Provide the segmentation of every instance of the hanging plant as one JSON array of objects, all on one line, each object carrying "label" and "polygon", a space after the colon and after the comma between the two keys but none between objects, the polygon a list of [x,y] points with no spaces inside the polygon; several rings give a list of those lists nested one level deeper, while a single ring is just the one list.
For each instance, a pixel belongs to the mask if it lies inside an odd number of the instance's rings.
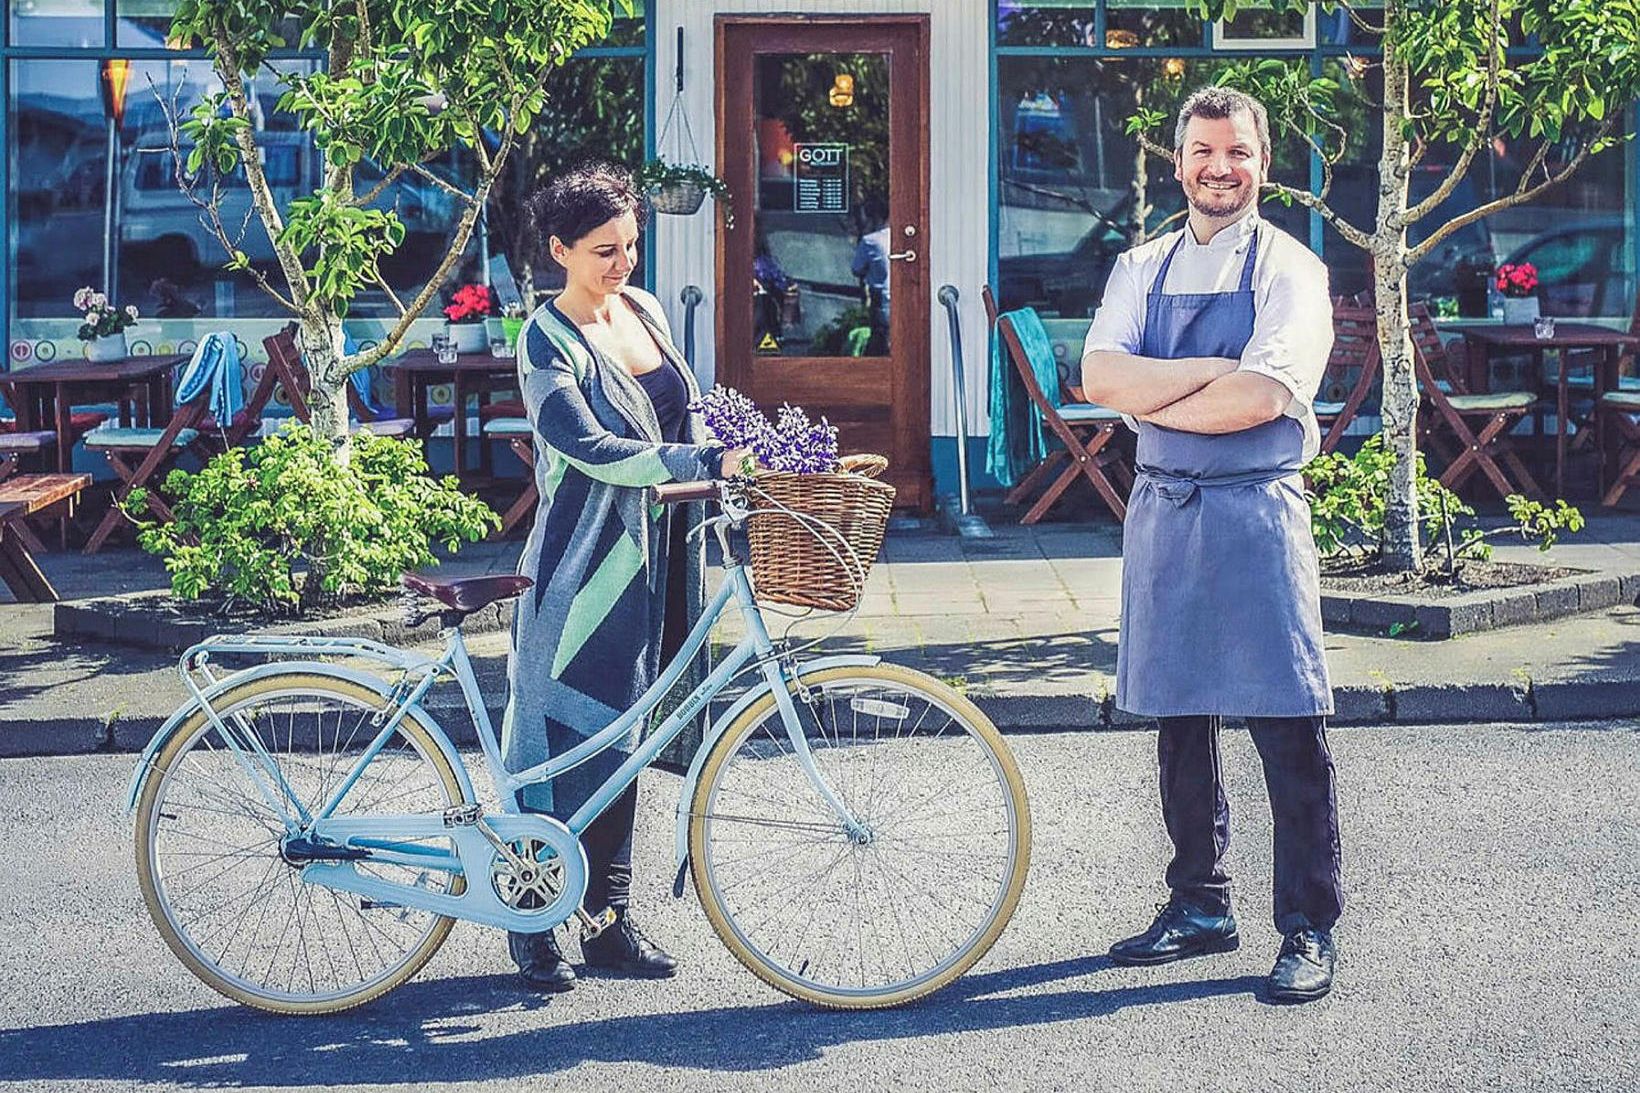
[{"label": "hanging plant", "polygon": [[675,215],[689,215],[699,210],[708,194],[724,209],[726,225],[733,227],[731,196],[728,185],[708,169],[698,164],[673,164],[660,157],[644,164],[636,174],[637,182],[649,196],[653,207],[659,213]]}]

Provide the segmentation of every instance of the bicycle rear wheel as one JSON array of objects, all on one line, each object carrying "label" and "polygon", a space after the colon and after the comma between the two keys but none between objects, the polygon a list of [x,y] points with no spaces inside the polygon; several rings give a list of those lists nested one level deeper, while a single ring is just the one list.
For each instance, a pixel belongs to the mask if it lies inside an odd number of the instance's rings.
[{"label": "bicycle rear wheel", "polygon": [[[139,883],[150,914],[170,949],[206,984],[235,1001],[269,1011],[293,1014],[328,1013],[350,1008],[386,993],[418,971],[446,939],[454,921],[446,916],[375,902],[301,881],[302,863],[290,864],[280,853],[286,825],[212,722],[197,710],[160,751],[138,799],[136,851]],[[231,688],[212,702],[225,724],[236,718],[255,729],[291,791],[311,814],[340,786],[378,730],[383,698],[368,688],[333,677],[295,673],[267,677]],[[335,816],[437,812],[465,801],[461,781],[425,725],[407,715],[342,800]],[[464,878],[439,870],[360,860],[355,868],[387,880],[455,893],[462,891]]]},{"label": "bicycle rear wheel", "polygon": [[1029,865],[1030,819],[1024,784],[1006,743],[982,712],[952,689],[919,672],[888,664],[825,670],[804,678],[810,702],[794,691],[808,749],[828,785],[866,830],[852,837],[802,769],[771,694],[750,706],[723,734],[706,759],[691,803],[690,844],[694,884],[711,924],[737,958],[767,983],[794,997],[835,1008],[872,1008],[902,1003],[936,991],[965,972],[992,946],[1016,907]]}]

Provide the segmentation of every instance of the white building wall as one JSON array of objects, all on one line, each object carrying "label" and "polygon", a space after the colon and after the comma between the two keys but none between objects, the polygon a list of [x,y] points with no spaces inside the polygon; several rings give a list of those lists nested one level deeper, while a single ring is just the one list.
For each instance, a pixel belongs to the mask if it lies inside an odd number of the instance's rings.
[{"label": "white building wall", "polygon": [[[715,149],[714,16],[720,13],[758,15],[785,13],[863,15],[930,12],[930,156],[930,237],[926,244],[931,270],[931,427],[934,435],[955,436],[951,352],[946,314],[935,298],[941,285],[952,284],[959,289],[969,435],[985,434],[987,343],[980,291],[988,272],[989,182],[989,0],[658,0],[654,5],[657,42],[655,124],[661,126],[673,97],[678,26],[684,29],[684,105],[704,162],[711,163]],[[709,204],[693,217],[657,216],[653,223],[656,289],[680,338],[684,308],[678,296],[686,285],[699,285],[705,297],[696,314],[696,372],[708,384],[714,375],[715,216]]]}]

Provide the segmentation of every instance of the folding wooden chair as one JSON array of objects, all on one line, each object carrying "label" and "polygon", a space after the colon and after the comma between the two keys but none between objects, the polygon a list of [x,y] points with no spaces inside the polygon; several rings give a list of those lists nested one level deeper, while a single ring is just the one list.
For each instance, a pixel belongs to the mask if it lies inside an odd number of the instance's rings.
[{"label": "folding wooden chair", "polygon": [[[1597,408],[1598,427],[1602,441],[1602,506],[1615,506],[1629,487],[1640,487],[1640,390],[1621,389],[1603,394]],[[1615,471],[1608,475],[1606,470],[1615,466]]]},{"label": "folding wooden chair", "polygon": [[[304,424],[311,422],[311,410],[308,401],[311,391],[311,380],[296,341],[296,323],[291,323],[278,333],[264,338],[263,344],[269,358],[264,375],[273,375],[285,391],[294,416]],[[368,405],[356,386],[350,381],[347,386],[347,396],[351,415],[350,432],[356,432],[366,424],[375,435],[403,438],[412,434],[415,422],[411,419],[390,417]]]},{"label": "folding wooden chair", "polygon": [[[1036,379],[1034,370],[1009,316],[1003,315],[997,321],[998,333],[1028,395],[1050,431],[1065,447],[1053,451],[1010,492],[1006,499],[1009,504],[1019,504],[1062,465],[1066,465],[1020,520],[1023,525],[1035,525],[1080,476],[1090,483],[1119,522],[1126,519],[1125,491],[1132,489],[1132,477],[1120,452],[1105,450],[1123,423],[1119,412],[1087,403],[1068,403],[1056,408],[1046,397]],[[1106,467],[1117,477],[1121,491],[1106,473]]]},{"label": "folding wooden chair", "polygon": [[502,516],[502,524],[489,538],[496,539],[508,535],[521,521],[533,516],[539,497],[535,482],[534,465],[533,428],[527,418],[522,416],[494,416],[482,423],[481,434],[485,441],[504,440],[523,464],[525,469],[524,486],[519,495]]},{"label": "folding wooden chair", "polygon": [[[1440,476],[1441,483],[1453,491],[1479,470],[1502,498],[1519,492],[1538,499],[1544,495],[1514,449],[1508,432],[1533,408],[1537,397],[1530,392],[1512,391],[1470,395],[1449,365],[1449,361],[1426,305],[1412,304],[1414,358],[1418,382],[1430,412],[1420,416],[1421,441],[1450,459]],[[1500,459],[1514,475],[1513,482],[1498,464]],[[1445,378],[1435,371],[1436,364],[1446,367]]]},{"label": "folding wooden chair", "polygon": [[1342,440],[1350,424],[1358,415],[1378,378],[1381,364],[1381,354],[1377,336],[1376,312],[1372,309],[1334,302],[1334,338],[1326,368],[1324,384],[1348,384],[1352,373],[1355,379],[1343,401],[1319,400],[1312,405],[1319,426],[1326,430],[1320,446],[1321,453],[1332,453]]},{"label": "folding wooden chair", "polygon": [[[209,412],[211,391],[208,385],[190,400],[176,406],[168,423],[162,428],[128,428],[104,426],[92,431],[85,439],[86,450],[102,452],[120,480],[107,511],[85,547],[84,554],[95,554],[124,519],[120,503],[134,488],[147,487],[185,453],[191,451],[204,461],[214,454],[210,434],[202,430]],[[148,491],[148,508],[167,522],[175,517],[157,490]]]}]

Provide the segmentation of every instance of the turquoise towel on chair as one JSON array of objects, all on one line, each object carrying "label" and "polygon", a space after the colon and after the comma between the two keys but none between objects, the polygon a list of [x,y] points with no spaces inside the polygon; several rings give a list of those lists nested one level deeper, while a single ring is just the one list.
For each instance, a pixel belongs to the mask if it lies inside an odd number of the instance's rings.
[{"label": "turquoise towel on chair", "polygon": [[1000,319],[1009,318],[1035,374],[1038,385],[1052,406],[1059,406],[1059,376],[1050,339],[1037,313],[1031,308],[1023,308],[1003,314],[992,331],[989,401],[990,431],[987,448],[987,470],[1005,487],[1011,488],[1048,455],[1049,450],[1042,426],[1042,415],[1028,395],[1000,336]]},{"label": "turquoise towel on chair", "polygon": [[185,405],[209,387],[209,411],[219,427],[226,430],[244,407],[243,370],[237,344],[233,336],[226,333],[209,333],[200,340],[190,360],[183,368],[178,380],[175,401],[177,406]]}]

